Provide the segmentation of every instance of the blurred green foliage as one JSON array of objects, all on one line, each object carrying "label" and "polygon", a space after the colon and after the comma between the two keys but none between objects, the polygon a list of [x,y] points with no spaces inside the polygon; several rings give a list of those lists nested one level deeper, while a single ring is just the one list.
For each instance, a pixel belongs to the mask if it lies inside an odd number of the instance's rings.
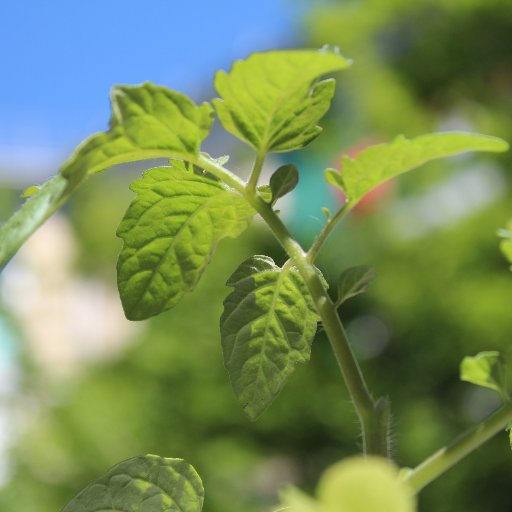
[{"label": "blurred green foliage", "polygon": [[[240,262],[251,254],[267,254],[282,264],[283,253],[257,224],[239,240],[224,242],[194,296],[188,297],[174,310],[146,323],[137,341],[116,360],[91,368],[77,379],[60,386],[50,386],[32,365],[27,364],[23,391],[38,401],[36,421],[24,432],[13,450],[14,464],[12,479],[0,494],[0,509],[55,512],[79,489],[120,460],[145,452],[184,458],[196,467],[206,486],[205,512],[262,512],[276,502],[276,488],[287,480],[312,490],[322,469],[340,458],[356,452],[357,422],[323,333],[316,336],[310,365],[299,367],[282,394],[257,423],[250,423],[243,415],[230,388],[222,362],[218,326],[223,300],[229,291],[223,283]],[[376,201],[369,211],[353,213],[333,235],[318,260],[332,286],[343,269],[354,264],[370,264],[378,274],[368,293],[341,306],[341,313],[374,393],[390,395],[394,419],[394,451],[398,464],[413,466],[497,405],[492,391],[479,390],[457,380],[460,359],[483,350],[499,350],[511,361],[510,348],[512,279],[495,233],[512,214],[509,174],[503,173],[502,195],[449,224],[405,236],[393,219],[394,207],[403,199],[411,206],[418,197],[478,160],[463,160],[458,167],[437,165],[402,178],[392,194]],[[371,140],[387,140],[400,132],[410,136],[456,124],[512,140],[512,3],[495,0],[417,0],[337,2],[311,10],[306,24],[305,45],[339,44],[343,54],[356,60],[353,67],[339,78],[336,104],[325,124],[324,134],[306,152],[336,158],[341,150]],[[115,260],[120,244],[113,234],[132,195],[126,186],[132,177],[112,171],[85,185],[66,209],[80,245],[76,272],[98,277],[114,286]],[[510,509],[511,456],[504,432],[421,493],[420,511],[463,512]],[[511,153],[495,160],[504,170],[510,171]]]}]

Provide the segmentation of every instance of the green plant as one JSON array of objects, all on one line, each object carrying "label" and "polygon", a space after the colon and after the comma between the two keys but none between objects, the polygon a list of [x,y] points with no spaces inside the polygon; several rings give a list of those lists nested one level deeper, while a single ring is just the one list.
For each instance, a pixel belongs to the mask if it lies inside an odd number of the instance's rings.
[{"label": "green plant", "polygon": [[[250,418],[256,420],[277,396],[297,363],[307,361],[318,324],[325,330],[361,424],[364,457],[346,460],[329,468],[319,482],[317,498],[312,498],[291,487],[281,496],[284,508],[300,512],[415,510],[414,494],[496,433],[512,423],[512,406],[505,383],[499,353],[483,352],[462,362],[461,379],[498,391],[504,405],[469,432],[416,467],[399,472],[390,461],[390,400],[386,397],[373,398],[350,345],[337,309],[348,299],[367,290],[374,276],[372,269],[360,265],[342,271],[334,298],[314,261],[339,220],[369,192],[386,181],[431,160],[470,151],[504,152],[509,146],[502,139],[476,134],[451,132],[425,135],[409,140],[401,136],[390,143],[368,147],[354,158],[344,157],[343,173],[327,168],[324,179],[343,193],[346,201],[336,213],[325,211],[327,222],[307,252],[292,237],[273,206],[298,184],[299,172],[292,164],[278,168],[267,184],[260,184],[260,176],[267,154],[301,149],[319,135],[321,128],[316,124],[329,108],[334,91],[334,80],[318,80],[325,74],[342,70],[351,64],[336,51],[328,48],[317,51],[279,51],[256,54],[235,63],[230,73],[218,72],[214,84],[221,98],[212,100],[222,127],[253,148],[257,156],[247,183],[226,167],[228,157],[213,158],[199,149],[212,124],[214,110],[207,102],[199,106],[180,93],[148,83],[138,86],[120,86],[113,88],[111,128],[86,140],[63,166],[59,174],[40,187],[26,190],[27,201],[0,229],[0,267],[4,265],[28,237],[88,177],[119,163],[163,157],[169,164],[150,169],[131,186],[136,195],[116,232],[124,244],[117,264],[118,286],[125,314],[130,320],[143,320],[174,307],[186,292],[193,291],[221,239],[237,237],[258,213],[280,243],[288,258],[280,266],[267,256],[254,256],[241,263],[226,283],[232,290],[226,299],[220,325],[224,361],[237,399]],[[201,511],[203,499],[202,484],[194,469],[183,460],[144,455],[121,463],[81,492],[64,508],[64,512],[107,510],[160,511],[168,510]]]}]

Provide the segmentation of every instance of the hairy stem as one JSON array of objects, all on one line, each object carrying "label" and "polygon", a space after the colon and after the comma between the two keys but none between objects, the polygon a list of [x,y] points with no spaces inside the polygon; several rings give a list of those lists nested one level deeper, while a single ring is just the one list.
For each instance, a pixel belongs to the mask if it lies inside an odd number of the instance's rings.
[{"label": "hairy stem", "polygon": [[383,420],[383,416],[389,416],[388,412],[382,411],[376,405],[371,396],[357,361],[353,353],[339,316],[315,267],[309,262],[305,253],[302,248],[291,236],[272,208],[258,197],[253,196],[251,202],[269,226],[288,254],[301,274],[307,285],[322,321],[329,340],[362,426],[364,452],[370,454],[378,454],[388,457],[388,429],[387,422]]},{"label": "hairy stem", "polygon": [[413,488],[417,492],[436,479],[466,456],[479,447],[492,437],[507,427],[512,421],[512,403],[508,402],[480,423],[470,429],[455,440],[449,445],[440,449],[415,468],[404,478]]}]

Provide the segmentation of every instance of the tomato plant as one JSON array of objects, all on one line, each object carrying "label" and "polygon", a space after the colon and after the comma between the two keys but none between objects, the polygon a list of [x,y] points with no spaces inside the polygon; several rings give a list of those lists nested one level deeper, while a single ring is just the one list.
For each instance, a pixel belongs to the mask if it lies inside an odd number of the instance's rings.
[{"label": "tomato plant", "polygon": [[[185,294],[193,291],[223,238],[235,238],[248,228],[253,217],[260,215],[287,256],[278,264],[266,255],[255,255],[240,263],[226,283],[232,289],[225,300],[220,329],[224,362],[236,397],[251,421],[261,416],[279,394],[297,364],[309,362],[311,346],[319,325],[324,328],[361,425],[362,454],[331,466],[321,478],[314,498],[290,486],[281,496],[283,510],[307,512],[414,511],[416,493],[512,422],[512,406],[504,379],[500,354],[489,351],[465,358],[461,365],[461,379],[498,391],[504,404],[487,418],[415,468],[396,468],[390,455],[391,401],[387,396],[373,397],[354,354],[338,311],[342,303],[369,288],[375,272],[367,266],[356,266],[341,271],[336,290],[330,290],[315,261],[325,242],[341,218],[357,206],[362,199],[382,184],[431,160],[471,151],[501,152],[508,149],[508,143],[496,137],[462,132],[433,133],[410,139],[400,135],[391,142],[369,146],[353,156],[343,156],[342,171],[325,169],[324,179],[343,194],[344,201],[337,212],[325,211],[327,222],[307,250],[295,240],[280,217],[275,205],[298,184],[299,172],[292,163],[277,168],[267,183],[261,183],[260,175],[268,153],[298,151],[320,135],[319,121],[328,110],[334,93],[335,80],[320,78],[349,67],[351,63],[334,49],[267,52],[235,62],[230,72],[218,71],[214,82],[219,98],[198,106],[183,94],[150,83],[134,86],[115,86],[111,92],[112,114],[109,130],[94,135],[82,143],[62,167],[58,175],[27,192],[27,201],[0,229],[0,266],[4,266],[31,233],[87,179],[116,164],[165,157],[168,164],[147,170],[131,187],[135,195],[116,233],[124,243],[117,264],[117,283],[126,318],[139,322],[173,308]],[[145,455],[122,462],[85,488],[64,508],[64,512],[110,510],[200,512],[203,502],[203,484],[193,467],[184,460]],[[253,169],[246,182],[228,167],[228,156],[213,157],[201,151],[201,144],[208,134],[216,114],[224,129],[251,147],[255,154]],[[509,254],[510,232],[504,229],[504,253]]]}]

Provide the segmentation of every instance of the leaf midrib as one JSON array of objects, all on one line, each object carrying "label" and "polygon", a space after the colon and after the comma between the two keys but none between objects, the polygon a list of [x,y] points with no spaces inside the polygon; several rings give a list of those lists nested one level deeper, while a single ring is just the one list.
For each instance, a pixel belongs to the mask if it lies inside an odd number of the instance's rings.
[{"label": "leaf midrib", "polygon": [[[182,231],[196,215],[206,207],[210,201],[216,198],[220,195],[229,192],[224,189],[220,189],[220,193],[209,196],[206,200],[192,213],[182,225],[173,237],[171,242],[162,255],[157,265],[153,270],[147,283],[137,302],[137,306],[142,302],[146,294],[153,283],[155,277],[159,272],[170,252],[174,247]],[[169,197],[169,195],[158,200],[157,203]],[[206,185],[211,186],[211,183]],[[198,197],[204,197],[203,195]]]}]

